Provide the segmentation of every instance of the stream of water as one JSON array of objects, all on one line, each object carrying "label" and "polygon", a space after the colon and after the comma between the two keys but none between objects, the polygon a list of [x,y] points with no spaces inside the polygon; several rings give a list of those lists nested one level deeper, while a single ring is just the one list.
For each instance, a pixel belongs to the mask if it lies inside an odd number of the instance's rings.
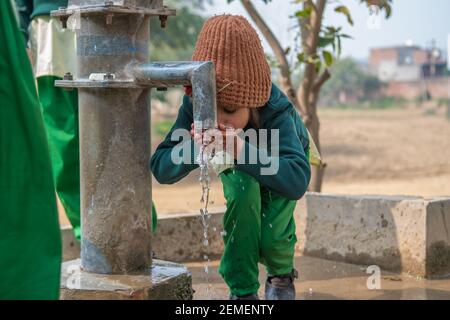
[{"label": "stream of water", "polygon": [[[205,252],[209,244],[208,236],[209,222],[211,216],[208,211],[209,197],[210,186],[209,163],[209,159],[210,155],[206,151],[206,144],[200,145],[200,151],[197,159],[200,169],[200,175],[199,179],[202,189],[202,193],[200,201],[203,206],[200,210],[201,221],[203,228],[203,245],[205,248]],[[204,266],[205,278],[207,286],[206,291],[207,296],[212,299],[212,293],[211,291],[212,287],[209,280],[209,268],[210,260],[206,253],[203,257],[205,262]]]}]

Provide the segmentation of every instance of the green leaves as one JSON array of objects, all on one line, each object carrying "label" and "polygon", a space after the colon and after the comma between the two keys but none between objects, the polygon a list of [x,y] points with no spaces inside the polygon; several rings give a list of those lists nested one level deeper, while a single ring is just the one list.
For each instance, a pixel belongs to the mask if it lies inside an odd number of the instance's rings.
[{"label": "green leaves", "polygon": [[325,65],[328,67],[330,67],[333,63],[334,58],[333,57],[332,53],[328,51],[324,50],[325,51],[322,51],[323,58],[325,62]]},{"label": "green leaves", "polygon": [[310,17],[313,10],[313,7],[309,6],[301,10],[296,12],[295,15],[295,16],[303,18],[307,18]]},{"label": "green leaves", "polygon": [[322,48],[323,49],[329,46],[331,46],[333,50],[333,52],[335,52],[337,56],[340,56],[341,52],[341,46],[342,38],[350,38],[352,37],[346,34],[342,33],[341,34],[342,27],[338,27],[338,28],[330,26],[326,26],[326,27],[322,29],[319,35],[318,48]]},{"label": "green leaves", "polygon": [[341,5],[341,6],[336,7],[334,10],[335,12],[340,13],[345,15],[349,24],[353,26],[354,23],[349,10],[346,6]]},{"label": "green leaves", "polygon": [[385,11],[385,18],[388,19],[392,14],[392,8],[391,6],[392,0],[360,0],[361,5],[363,3],[365,3],[369,8],[372,7],[377,7],[380,11],[383,10]]}]

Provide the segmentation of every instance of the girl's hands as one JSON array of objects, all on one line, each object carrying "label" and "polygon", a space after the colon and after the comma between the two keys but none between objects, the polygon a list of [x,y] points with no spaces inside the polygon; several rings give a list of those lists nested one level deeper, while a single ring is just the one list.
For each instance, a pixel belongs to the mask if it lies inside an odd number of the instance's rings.
[{"label": "girl's hands", "polygon": [[192,124],[190,133],[195,142],[199,145],[205,144],[207,150],[210,154],[214,154],[220,151],[226,152],[235,159],[239,157],[244,145],[244,141],[239,137],[239,133],[243,130],[241,129],[237,129],[223,124],[219,124],[218,128],[209,129],[204,131],[201,133],[196,133],[195,131],[194,124]]}]

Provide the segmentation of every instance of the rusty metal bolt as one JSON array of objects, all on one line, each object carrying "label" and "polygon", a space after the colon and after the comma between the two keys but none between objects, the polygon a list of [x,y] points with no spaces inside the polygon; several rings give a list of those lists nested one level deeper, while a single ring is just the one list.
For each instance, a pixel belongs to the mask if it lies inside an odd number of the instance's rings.
[{"label": "rusty metal bolt", "polygon": [[65,80],[72,81],[73,79],[73,75],[69,72],[68,72],[64,75],[63,80]]},{"label": "rusty metal bolt", "polygon": [[[62,24],[62,28],[65,29],[67,28],[67,23],[68,17],[66,16],[62,16],[59,18]],[[63,6],[62,7],[58,7],[58,10],[66,10],[67,8]]]},{"label": "rusty metal bolt", "polygon": [[[69,72],[65,73],[65,74],[63,78],[63,80],[68,81],[73,81],[73,75]],[[67,87],[68,88],[64,88],[64,90],[69,91],[73,91],[73,88]]]},{"label": "rusty metal bolt", "polygon": [[104,75],[104,80],[114,80],[115,77],[114,74],[110,73],[108,73]]},{"label": "rusty metal bolt", "polygon": [[60,20],[62,24],[62,28],[65,29],[67,29],[67,24],[68,18],[66,17],[60,17]]},{"label": "rusty metal bolt", "polygon": [[161,24],[161,28],[165,28],[167,23],[167,16],[163,15],[160,15],[159,18]]}]

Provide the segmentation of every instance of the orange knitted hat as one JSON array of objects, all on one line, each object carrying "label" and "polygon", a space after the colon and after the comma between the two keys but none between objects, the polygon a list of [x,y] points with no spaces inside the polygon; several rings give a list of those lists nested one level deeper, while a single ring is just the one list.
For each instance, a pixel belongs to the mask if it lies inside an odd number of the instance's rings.
[{"label": "orange knitted hat", "polygon": [[233,15],[220,15],[207,19],[199,35],[193,55],[192,61],[214,61],[216,69],[217,103],[221,105],[243,108],[247,107],[252,108],[263,106],[269,100],[271,88],[271,72],[268,64],[259,38],[255,30],[244,17]]}]

